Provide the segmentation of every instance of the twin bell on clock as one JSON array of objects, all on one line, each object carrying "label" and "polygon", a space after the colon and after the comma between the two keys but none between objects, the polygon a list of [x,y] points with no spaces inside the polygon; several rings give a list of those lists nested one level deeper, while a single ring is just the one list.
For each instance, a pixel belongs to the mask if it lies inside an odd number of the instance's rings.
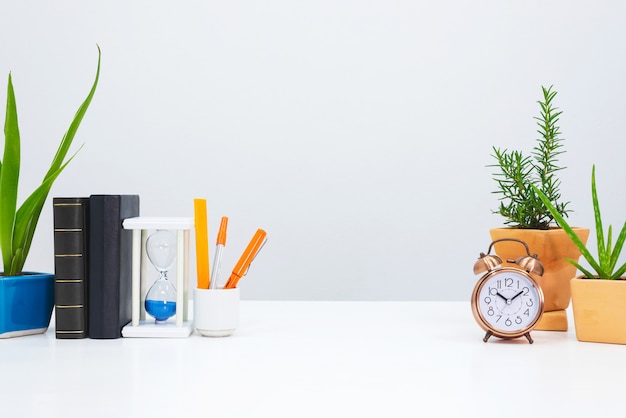
[{"label": "twin bell on clock", "polygon": [[[544,298],[543,293],[537,281],[531,274],[542,276],[544,271],[543,266],[535,254],[531,256],[528,246],[524,241],[512,238],[504,238],[493,241],[490,245],[487,254],[481,253],[474,266],[474,274],[483,274],[474,287],[471,299],[472,310],[474,317],[486,334],[482,341],[486,342],[492,335],[504,339],[512,339],[524,336],[532,345],[533,341],[529,332],[535,327],[541,318],[544,308]],[[527,253],[514,260],[510,259],[505,260],[513,266],[503,267],[500,257],[491,254],[492,247],[497,243],[502,241],[510,241],[517,242],[525,247]]]}]

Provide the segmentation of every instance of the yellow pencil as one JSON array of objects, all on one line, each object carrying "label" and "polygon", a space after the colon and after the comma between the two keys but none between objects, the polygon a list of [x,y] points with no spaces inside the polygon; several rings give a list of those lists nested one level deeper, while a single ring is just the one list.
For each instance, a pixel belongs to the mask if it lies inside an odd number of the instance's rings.
[{"label": "yellow pencil", "polygon": [[194,221],[195,227],[196,249],[197,279],[197,287],[201,289],[208,289],[210,285],[209,254],[208,239],[208,228],[207,207],[205,199],[196,198],[194,201]]}]

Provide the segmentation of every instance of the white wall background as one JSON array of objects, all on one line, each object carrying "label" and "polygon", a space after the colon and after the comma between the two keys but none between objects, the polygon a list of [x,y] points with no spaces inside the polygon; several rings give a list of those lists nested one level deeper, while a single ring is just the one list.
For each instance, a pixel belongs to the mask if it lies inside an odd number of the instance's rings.
[{"label": "white wall background", "polygon": [[[626,3],[609,1],[531,0],[521,2],[444,0],[440,1],[377,0],[155,1],[2,0],[0,7],[0,75],[12,72],[21,127],[23,164],[20,202],[39,183],[76,109],[88,92],[96,68],[96,43],[102,47],[102,73],[97,93],[75,141],[86,145],[55,184],[51,197],[99,193],[139,193],[143,216],[193,216],[193,197],[208,198],[211,242],[223,215],[230,217],[230,226],[223,270],[230,270],[257,227],[268,230],[269,241],[240,285],[244,299],[467,300],[475,281],[471,268],[476,258],[490,243],[488,228],[502,226],[502,218],[489,212],[496,207],[489,157],[492,145],[530,151],[536,138],[535,123],[542,86],[555,85],[567,153],[563,156],[562,191],[575,211],[569,218],[574,225],[591,226],[590,173],[595,162],[605,220],[620,227],[625,218],[624,170],[626,117]],[[31,270],[53,271],[51,199],[42,216],[27,266]],[[0,92],[5,99],[6,82],[1,82]]]}]

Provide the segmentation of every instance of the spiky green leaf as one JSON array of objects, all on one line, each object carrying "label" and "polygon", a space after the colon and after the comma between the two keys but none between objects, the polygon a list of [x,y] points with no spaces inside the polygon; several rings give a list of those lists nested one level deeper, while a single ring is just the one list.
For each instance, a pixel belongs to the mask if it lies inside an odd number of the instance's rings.
[{"label": "spiky green leaf", "polygon": [[17,203],[17,197],[20,166],[20,139],[16,103],[14,89],[11,74],[9,74],[7,92],[6,112],[4,129],[5,139],[2,169],[0,172],[0,246],[2,249],[2,256],[5,269],[9,266],[13,257],[12,251],[13,241],[13,233]]},{"label": "spiky green leaf", "polygon": [[19,148],[20,142],[14,94],[9,74],[9,87],[7,97],[7,117],[5,121],[5,140],[4,163],[0,165],[0,244],[2,252],[5,275],[16,275],[21,273],[31,245],[34,234],[42,209],[52,185],[59,175],[76,154],[75,152],[66,162],[66,157],[81,122],[92,100],[99,81],[101,52],[98,45],[98,59],[96,75],[89,93],[77,111],[68,129],[62,139],[55,155],[41,185],[27,198],[17,211],[17,183],[19,176]]}]

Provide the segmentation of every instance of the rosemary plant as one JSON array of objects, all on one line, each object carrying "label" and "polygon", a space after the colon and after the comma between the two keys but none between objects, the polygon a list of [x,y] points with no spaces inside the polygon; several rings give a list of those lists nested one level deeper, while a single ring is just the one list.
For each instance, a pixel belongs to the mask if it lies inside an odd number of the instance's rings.
[{"label": "rosemary plant", "polygon": [[558,166],[558,156],[564,153],[560,129],[558,125],[559,118],[562,113],[559,109],[553,106],[553,101],[558,92],[552,90],[552,86],[546,88],[542,86],[543,100],[538,102],[541,108],[540,116],[533,118],[537,120],[539,138],[530,156],[524,155],[521,151],[502,149],[494,147],[492,156],[497,162],[488,166],[498,168],[499,172],[492,174],[499,188],[492,193],[499,195],[500,205],[495,212],[505,217],[505,224],[516,228],[535,229],[549,229],[554,223],[554,217],[531,185],[533,185],[543,193],[553,205],[561,216],[567,216],[567,206],[570,202],[561,202],[560,181],[556,174],[565,167]]}]

